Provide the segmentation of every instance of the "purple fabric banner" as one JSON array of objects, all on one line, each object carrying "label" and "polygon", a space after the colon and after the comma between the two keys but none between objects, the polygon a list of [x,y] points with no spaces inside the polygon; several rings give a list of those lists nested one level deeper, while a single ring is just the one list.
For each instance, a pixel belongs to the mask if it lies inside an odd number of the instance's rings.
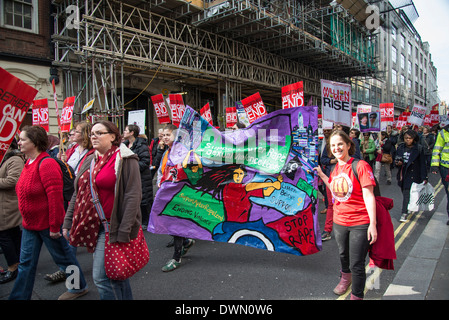
[{"label": "purple fabric banner", "polygon": [[281,110],[269,114],[257,120],[248,128],[227,132],[221,132],[208,124],[197,112],[187,106],[168,159],[160,187],[156,195],[150,217],[148,231],[155,233],[175,235],[196,239],[234,243],[274,251],[298,255],[306,255],[315,253],[321,250],[321,240],[318,221],[317,179],[312,172],[318,161],[318,107],[304,107]]}]

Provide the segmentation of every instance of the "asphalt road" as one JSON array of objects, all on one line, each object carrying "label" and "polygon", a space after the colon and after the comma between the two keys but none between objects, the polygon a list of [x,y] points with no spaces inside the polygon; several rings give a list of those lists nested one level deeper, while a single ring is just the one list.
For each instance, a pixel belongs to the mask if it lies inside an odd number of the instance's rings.
[{"label": "asphalt road", "polygon": [[[336,244],[334,239],[324,242],[322,251],[316,254],[302,257],[256,249],[239,245],[204,241],[197,241],[182,260],[181,268],[168,273],[161,272],[161,268],[173,253],[173,248],[165,247],[171,238],[167,235],[160,235],[144,232],[150,251],[150,262],[130,280],[135,300],[297,300],[326,300],[349,299],[349,296],[337,297],[332,291],[339,280],[340,267]],[[434,212],[421,212],[413,216],[407,224],[399,223],[402,195],[394,179],[392,185],[386,185],[384,176],[380,178],[382,196],[393,198],[396,205],[390,212],[395,230],[397,230],[396,241],[398,246],[394,272],[385,270],[379,275],[372,270],[368,270],[368,276],[372,276],[372,288],[366,292],[365,300],[380,300]],[[51,284],[43,278],[46,273],[53,273],[57,268],[44,246],[40,257],[32,300],[56,300],[65,290],[65,283]],[[90,292],[79,300],[98,300],[99,296],[92,279],[92,256],[83,248],[79,248],[77,256],[87,279]],[[0,285],[0,300],[6,300],[13,286],[13,282]],[[446,196],[441,188],[436,198],[435,209]],[[439,176],[431,175],[432,186],[438,186]],[[325,215],[319,214],[320,226],[324,227]],[[0,266],[6,266],[4,256],[0,254]],[[320,200],[320,211],[325,206]]]}]

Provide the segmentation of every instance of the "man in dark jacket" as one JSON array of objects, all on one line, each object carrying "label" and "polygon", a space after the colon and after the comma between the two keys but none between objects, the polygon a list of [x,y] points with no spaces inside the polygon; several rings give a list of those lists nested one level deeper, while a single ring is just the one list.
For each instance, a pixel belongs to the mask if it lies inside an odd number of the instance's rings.
[{"label": "man in dark jacket", "polygon": [[139,137],[140,128],[136,125],[130,125],[126,126],[123,135],[125,140],[123,143],[138,156],[142,187],[142,199],[141,203],[142,219],[142,226],[145,231],[149,220],[149,215],[153,202],[153,192],[152,175],[150,169],[150,164],[151,158],[147,141],[145,138]]}]

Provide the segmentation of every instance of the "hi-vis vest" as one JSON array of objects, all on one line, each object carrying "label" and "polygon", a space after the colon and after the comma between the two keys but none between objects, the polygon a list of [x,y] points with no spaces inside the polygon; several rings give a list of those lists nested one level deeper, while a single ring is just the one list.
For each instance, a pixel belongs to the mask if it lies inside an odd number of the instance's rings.
[{"label": "hi-vis vest", "polygon": [[445,130],[448,128],[446,127],[440,131],[437,137],[435,145],[433,149],[431,164],[431,166],[438,166],[440,165],[445,167],[449,167],[449,132]]}]

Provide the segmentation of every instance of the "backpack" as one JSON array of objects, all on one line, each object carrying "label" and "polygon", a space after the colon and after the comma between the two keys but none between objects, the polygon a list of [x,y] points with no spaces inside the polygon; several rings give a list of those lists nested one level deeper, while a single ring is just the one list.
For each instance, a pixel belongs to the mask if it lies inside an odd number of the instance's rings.
[{"label": "backpack", "polygon": [[71,168],[68,164],[57,158],[49,157],[44,157],[39,164],[39,168],[43,160],[47,158],[51,158],[55,160],[58,164],[59,165],[62,172],[63,178],[63,195],[64,201],[70,201],[74,192],[74,186],[75,174],[73,168]]},{"label": "backpack", "polygon": [[[353,162],[352,163],[352,170],[356,178],[360,185],[360,181],[358,175],[357,169],[357,165],[360,160],[354,158]],[[375,177],[374,176],[376,185],[374,188],[374,197],[381,196],[381,194],[379,184],[379,183]],[[334,163],[331,167],[331,172],[333,172],[335,168],[335,164]]]}]

